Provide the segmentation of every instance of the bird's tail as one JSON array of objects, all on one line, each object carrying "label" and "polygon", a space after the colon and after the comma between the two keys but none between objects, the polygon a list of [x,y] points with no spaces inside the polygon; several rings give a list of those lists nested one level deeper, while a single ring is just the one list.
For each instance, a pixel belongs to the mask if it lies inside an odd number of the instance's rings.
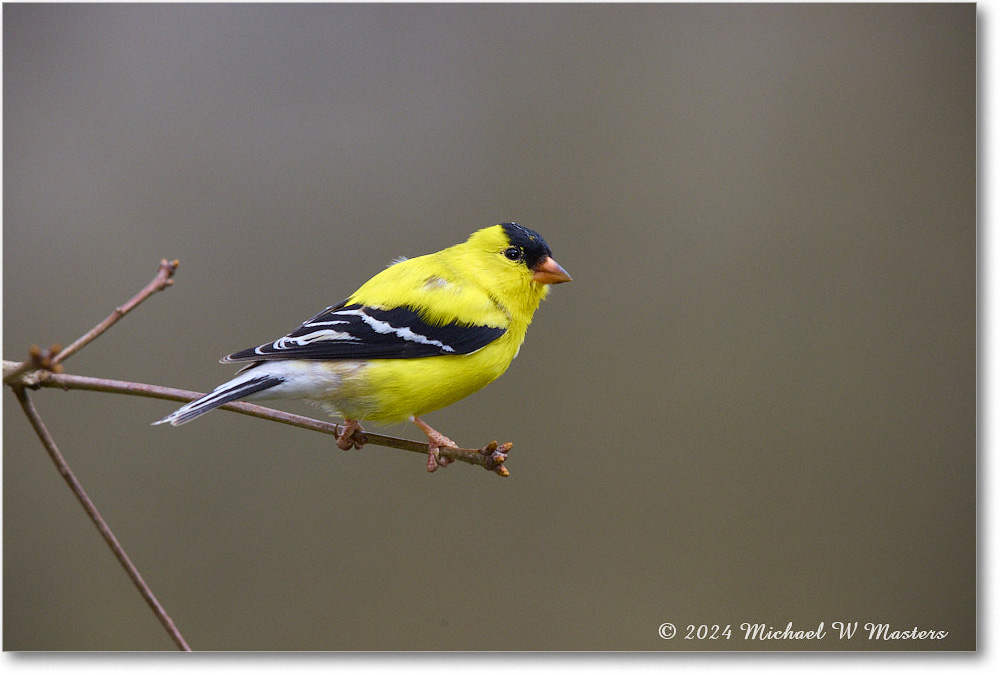
[{"label": "bird's tail", "polygon": [[252,374],[248,372],[218,387],[210,393],[186,404],[174,412],[153,423],[155,425],[168,423],[174,427],[188,422],[224,404],[247,397],[252,394],[268,389],[284,382],[283,378],[274,375]]}]

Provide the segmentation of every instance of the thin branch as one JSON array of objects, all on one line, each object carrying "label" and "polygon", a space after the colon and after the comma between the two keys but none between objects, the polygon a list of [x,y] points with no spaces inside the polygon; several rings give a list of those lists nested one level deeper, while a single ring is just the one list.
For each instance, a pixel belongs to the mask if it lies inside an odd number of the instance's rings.
[{"label": "thin branch", "polygon": [[54,362],[54,358],[62,348],[58,344],[54,344],[48,350],[43,350],[36,345],[32,345],[29,350],[29,357],[23,362],[18,364],[13,368],[8,369],[5,364],[3,379],[4,384],[13,384],[28,373],[37,370],[44,370],[56,373],[62,372],[63,368],[60,364]]},{"label": "thin branch", "polygon": [[[62,374],[61,363],[98,337],[147,298],[173,284],[172,278],[179,264],[177,260],[171,262],[163,259],[156,276],[136,295],[64,350],[55,344],[46,351],[34,345],[29,351],[29,358],[22,362],[3,361],[3,383],[9,385],[55,465],[142,595],[180,649],[190,651],[189,646],[145,582],[65,461],[26,392],[25,388],[56,387],[126,394],[180,401],[189,401],[201,397],[200,393],[139,383]],[[486,446],[476,450],[443,447],[438,450],[442,467],[450,461],[460,461],[481,466],[504,477],[510,475],[504,464],[512,444],[493,441]],[[339,425],[241,402],[226,404],[220,408],[337,436],[340,431]],[[364,432],[358,441],[425,454],[429,451],[428,444]]]},{"label": "thin branch", "polygon": [[117,308],[104,320],[64,349],[56,354],[52,359],[53,365],[57,365],[64,361],[102,334],[115,323],[150,296],[174,284],[172,278],[179,264],[179,260],[169,261],[162,259],[157,274],[144,288],[125,304]]},{"label": "thin branch", "polygon": [[6,360],[5,365],[3,380],[4,384],[12,383],[28,373],[38,369],[38,366],[29,358],[23,362],[17,363],[8,371],[6,368]]},{"label": "thin branch", "polygon": [[[41,371],[22,376],[20,384],[31,388],[52,387],[123,394],[185,402],[201,397],[201,393],[179,389],[126,381],[45,372]],[[224,404],[218,408],[336,436],[342,427],[334,423],[315,419],[244,402]],[[504,477],[509,476],[509,472],[503,464],[513,444],[492,442],[485,447],[477,449],[452,448],[442,447],[439,452],[441,457],[483,467]],[[363,442],[422,454],[428,454],[428,444],[400,438],[365,432]],[[3,361],[4,372],[17,368],[20,364]]]},{"label": "thin branch", "polygon": [[35,431],[56,467],[95,525],[104,539],[139,591],[177,646],[184,651],[192,651],[172,620],[157,599],[77,479],[49,433],[36,409],[22,386],[12,386],[13,392]]}]

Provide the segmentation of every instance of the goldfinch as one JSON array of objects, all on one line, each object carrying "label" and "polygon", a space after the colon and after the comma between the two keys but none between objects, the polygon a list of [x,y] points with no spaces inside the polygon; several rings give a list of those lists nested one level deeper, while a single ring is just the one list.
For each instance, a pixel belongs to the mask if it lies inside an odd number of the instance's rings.
[{"label": "goldfinch", "polygon": [[451,440],[425,423],[420,416],[447,406],[484,387],[505,372],[518,353],[535,310],[554,284],[573,280],[553,258],[549,247],[538,233],[515,223],[503,223],[474,232],[465,242],[428,255],[397,261],[370,279],[344,301],[327,308],[281,339],[228,355],[221,362],[249,362],[236,377],[153,424],[181,425],[223,404],[237,400],[292,398],[316,401],[346,422],[336,441],[340,449],[361,448],[362,421],[393,423],[410,420],[428,436],[428,471],[448,463],[438,454],[441,447],[457,447]]}]

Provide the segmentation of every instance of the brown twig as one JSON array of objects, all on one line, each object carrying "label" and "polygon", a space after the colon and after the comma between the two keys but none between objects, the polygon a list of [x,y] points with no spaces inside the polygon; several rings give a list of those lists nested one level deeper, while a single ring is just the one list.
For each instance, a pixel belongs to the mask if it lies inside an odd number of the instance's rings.
[{"label": "brown twig", "polygon": [[57,344],[53,344],[48,350],[43,350],[36,345],[32,345],[29,350],[29,358],[9,370],[5,366],[3,378],[4,384],[12,384],[31,371],[42,370],[58,373],[62,371],[62,366],[54,362],[54,358],[62,348]]},{"label": "brown twig", "polygon": [[[198,398],[204,394],[185,390],[133,382],[56,373],[30,373],[21,377],[20,384],[31,388],[52,387],[123,394],[185,402]],[[243,402],[225,404],[222,409],[336,436],[342,427],[333,423]],[[510,475],[504,464],[512,445],[509,443],[499,444],[495,441],[480,449],[449,448],[441,447],[439,455],[445,458],[483,467],[505,477]],[[363,442],[427,455],[429,444],[365,431]],[[4,361],[3,366],[5,373],[18,367],[17,363]]]},{"label": "brown twig", "polygon": [[178,647],[185,652],[192,650],[139,572],[71,470],[65,459],[59,450],[36,409],[22,386],[17,384],[12,389],[18,401],[54,464],[97,528],[102,536],[141,594]]},{"label": "brown twig", "polygon": [[62,370],[61,362],[100,335],[123,316],[152,294],[172,284],[171,278],[179,262],[162,260],[155,278],[141,291],[122,307],[117,308],[110,316],[63,351],[57,344],[44,351],[33,345],[29,351],[29,358],[20,364],[4,362],[4,383],[9,385],[53,462],[127,573],[168,633],[181,650],[192,651],[176,626],[160,604],[89,497],[61,454],[25,390],[25,386],[32,380],[37,383],[45,375],[58,376]]},{"label": "brown twig", "polygon": [[158,273],[147,285],[125,304],[117,308],[104,320],[64,349],[54,355],[52,361],[53,365],[57,365],[64,361],[102,334],[115,323],[151,295],[174,284],[172,278],[179,264],[179,260],[169,261],[163,259],[160,263]]},{"label": "brown twig", "polygon": [[[29,352],[29,358],[22,362],[3,361],[3,382],[10,387],[57,468],[145,599],[177,645],[187,652],[190,648],[139,573],[65,461],[26,392],[25,388],[56,387],[127,394],[181,401],[189,401],[199,397],[200,393],[139,383],[77,376],[63,374],[61,363],[95,339],[151,295],[170,286],[179,262],[164,260],[160,264],[157,274],[144,288],[125,304],[117,308],[104,320],[63,350],[56,344],[44,351],[34,345]],[[439,448],[440,458],[478,465],[505,477],[510,474],[504,465],[511,443],[499,445],[494,441],[481,449]],[[236,412],[337,436],[341,429],[335,424],[246,403],[231,403],[221,407]],[[425,454],[429,444],[364,432],[358,441]]]}]

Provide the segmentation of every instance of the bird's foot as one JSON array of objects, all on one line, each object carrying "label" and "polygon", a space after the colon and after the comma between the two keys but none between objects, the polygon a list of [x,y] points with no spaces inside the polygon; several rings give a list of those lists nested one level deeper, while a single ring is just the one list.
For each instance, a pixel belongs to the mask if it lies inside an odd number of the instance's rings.
[{"label": "bird's foot", "polygon": [[365,445],[366,439],[363,428],[357,420],[349,419],[345,419],[345,423],[336,437],[336,444],[342,450],[346,451],[355,448],[359,450]]},{"label": "bird's foot", "polygon": [[432,472],[436,471],[439,467],[445,467],[452,462],[451,460],[440,455],[440,448],[458,449],[457,444],[449,438],[434,429],[418,418],[414,418],[413,422],[428,436],[428,448],[427,471]]},{"label": "bird's foot", "polygon": [[440,448],[458,449],[458,446],[450,439],[435,431],[434,435],[428,434],[428,444],[429,448],[428,452],[427,469],[428,472],[434,472],[440,467],[447,467],[451,462],[449,458],[440,455]]}]

